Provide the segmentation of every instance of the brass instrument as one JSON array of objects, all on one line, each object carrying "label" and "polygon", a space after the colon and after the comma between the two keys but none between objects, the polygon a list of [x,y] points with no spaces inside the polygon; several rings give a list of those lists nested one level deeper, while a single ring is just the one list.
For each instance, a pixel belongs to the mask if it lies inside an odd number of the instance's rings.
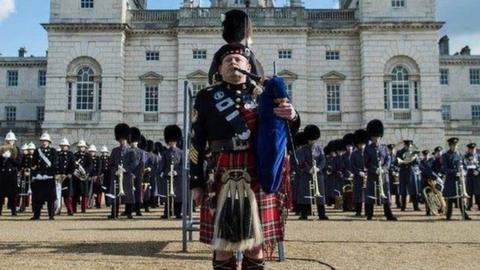
[{"label": "brass instrument", "polygon": [[470,197],[467,192],[466,187],[466,173],[462,166],[460,166],[459,171],[459,175],[458,190],[457,194],[463,199],[464,198],[470,198]]},{"label": "brass instrument", "polygon": [[79,160],[78,159],[75,163],[77,168],[75,170],[73,174],[79,179],[82,181],[86,181],[88,177],[88,175],[86,171],[82,165],[81,165]]},{"label": "brass instrument", "polygon": [[[126,171],[123,167],[123,165],[118,165],[117,172],[116,170],[115,174],[118,178],[119,182],[119,191],[118,196],[125,196],[125,194],[123,184],[124,178],[124,174]],[[115,190],[115,187],[114,188]]]},{"label": "brass instrument", "polygon": [[418,149],[415,145],[412,145],[409,149],[409,150],[404,153],[401,158],[399,157],[397,157],[397,161],[399,165],[404,165],[409,164],[415,161],[419,158],[420,151]]},{"label": "brass instrument", "polygon": [[423,194],[426,200],[426,202],[429,208],[431,213],[436,216],[441,213],[445,213],[446,209],[446,203],[443,196],[441,191],[443,188],[443,181],[438,177],[435,179],[427,179],[428,184],[423,190]]},{"label": "brass instrument", "polygon": [[171,157],[170,170],[168,174],[167,187],[166,205],[167,209],[166,214],[167,212],[167,218],[170,218],[174,213],[174,198],[176,197],[174,188],[174,184],[175,174],[176,174],[174,166],[175,166],[174,161],[175,163],[174,157],[173,153]]}]

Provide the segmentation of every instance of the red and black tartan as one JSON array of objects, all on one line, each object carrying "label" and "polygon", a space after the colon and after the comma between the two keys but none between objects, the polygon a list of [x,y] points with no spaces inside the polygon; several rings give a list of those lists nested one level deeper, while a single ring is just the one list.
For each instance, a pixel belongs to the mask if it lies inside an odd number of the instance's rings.
[{"label": "red and black tartan", "polygon": [[[255,194],[258,205],[260,220],[262,225],[264,241],[264,245],[271,245],[284,239],[284,226],[281,215],[282,200],[279,193],[266,194],[261,188],[256,171],[256,160],[254,147],[250,147],[250,149],[245,151],[227,152],[218,153],[211,156],[208,164],[215,164],[215,182],[210,188],[210,192],[214,192],[218,195],[222,187],[221,178],[222,174],[227,170],[232,169],[246,169],[252,178],[251,187]],[[214,210],[216,206],[216,201],[207,201],[206,197],[201,209],[200,218],[200,241],[204,243],[211,244],[213,239],[214,229]],[[255,134],[256,126],[256,111],[241,109],[241,112],[250,130]],[[253,140],[251,140],[251,145],[253,144]],[[254,134],[251,138],[255,138]]]}]

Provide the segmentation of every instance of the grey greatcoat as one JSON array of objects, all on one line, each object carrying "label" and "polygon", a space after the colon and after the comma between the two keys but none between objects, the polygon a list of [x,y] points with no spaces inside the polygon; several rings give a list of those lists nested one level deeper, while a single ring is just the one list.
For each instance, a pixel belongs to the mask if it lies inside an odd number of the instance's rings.
[{"label": "grey greatcoat", "polygon": [[317,180],[319,192],[321,196],[316,203],[325,204],[325,188],[323,171],[324,171],[326,164],[326,159],[323,151],[321,145],[317,144],[312,145],[305,145],[298,149],[296,153],[298,161],[298,166],[295,167],[296,175],[294,183],[295,195],[296,204],[311,205],[311,199],[309,197],[316,194],[311,194],[310,185],[312,178],[311,170],[313,165],[313,158],[316,162],[316,165],[319,170],[317,173]]},{"label": "grey greatcoat", "polygon": [[133,188],[133,178],[134,174],[132,172],[135,165],[134,154],[131,153],[131,149],[127,146],[120,146],[113,148],[110,157],[111,166],[110,175],[110,181],[109,190],[111,194],[115,194],[118,196],[119,192],[119,188],[115,189],[114,181],[116,181],[117,188],[119,184],[119,179],[116,173],[119,166],[122,165],[125,171],[123,175],[123,188],[125,193],[126,194],[120,197],[122,203],[135,203],[135,200]]},{"label": "grey greatcoat", "polygon": [[[373,143],[368,144],[364,151],[364,160],[365,166],[367,170],[367,184],[365,192],[365,204],[375,204],[375,198],[380,197],[376,189],[380,176],[382,176],[383,182],[383,188],[386,198],[382,198],[382,202],[388,204],[390,195],[389,188],[389,169],[391,160],[385,145],[381,145]],[[383,175],[376,174],[379,172],[379,168],[383,168]]]},{"label": "grey greatcoat", "polygon": [[131,165],[132,172],[134,175],[134,185],[135,189],[134,193],[135,199],[135,203],[143,203],[143,196],[142,187],[143,179],[145,164],[147,157],[147,152],[139,148],[133,147],[135,148],[131,148],[131,150],[130,154],[133,155],[132,159],[131,159],[133,163]]},{"label": "grey greatcoat", "polygon": [[480,194],[480,168],[479,163],[480,159],[480,155],[478,154],[467,153],[464,158],[465,164],[465,169],[467,170],[466,181],[466,185],[467,193],[471,196],[475,196],[473,195],[479,196]]},{"label": "grey greatcoat", "polygon": [[351,160],[351,164],[352,172],[354,176],[353,182],[354,202],[357,203],[362,203],[364,199],[364,191],[363,187],[364,183],[364,177],[361,176],[361,172],[365,174],[366,176],[366,171],[364,163],[364,157],[363,150],[359,149],[357,149],[352,153]]},{"label": "grey greatcoat", "polygon": [[170,177],[169,173],[171,169],[171,165],[173,164],[173,168],[176,173],[174,176],[174,184],[175,202],[182,202],[182,159],[182,155],[183,149],[177,148],[169,148],[162,152],[163,167],[162,174],[162,179],[160,184],[161,186],[161,196],[166,196],[167,188],[169,181]]}]

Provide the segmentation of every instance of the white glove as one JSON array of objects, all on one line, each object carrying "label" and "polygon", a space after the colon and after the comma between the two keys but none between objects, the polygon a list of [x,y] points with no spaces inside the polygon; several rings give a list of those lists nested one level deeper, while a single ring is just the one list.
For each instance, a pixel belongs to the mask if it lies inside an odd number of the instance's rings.
[{"label": "white glove", "polygon": [[461,173],[459,172],[457,172],[456,175],[457,177],[461,177]]},{"label": "white glove", "polygon": [[319,171],[317,167],[311,167],[310,172],[309,170],[310,174],[311,174],[315,173]]},{"label": "white glove", "polygon": [[[173,176],[177,176],[178,173],[175,171],[173,171]],[[168,174],[168,176],[172,176],[172,172],[171,170]]]},{"label": "white glove", "polygon": [[365,177],[365,173],[362,171],[359,172],[360,177],[363,177],[361,178]]},{"label": "white glove", "polygon": [[4,152],[2,156],[6,159],[10,158],[11,156],[11,152],[8,150]]},{"label": "white glove", "polygon": [[473,176],[478,176],[479,175],[479,171],[478,170],[474,170],[473,174],[475,175]]},{"label": "white glove", "polygon": [[377,168],[376,173],[378,175],[380,175],[382,173],[382,169],[381,168]]}]

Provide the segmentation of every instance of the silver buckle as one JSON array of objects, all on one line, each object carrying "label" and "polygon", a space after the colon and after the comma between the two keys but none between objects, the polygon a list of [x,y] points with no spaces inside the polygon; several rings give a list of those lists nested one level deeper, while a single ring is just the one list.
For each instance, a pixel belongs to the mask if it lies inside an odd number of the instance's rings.
[{"label": "silver buckle", "polygon": [[250,147],[249,146],[248,140],[242,140],[237,137],[233,137],[232,140],[232,144],[234,152],[235,151],[239,151],[246,150]]}]

